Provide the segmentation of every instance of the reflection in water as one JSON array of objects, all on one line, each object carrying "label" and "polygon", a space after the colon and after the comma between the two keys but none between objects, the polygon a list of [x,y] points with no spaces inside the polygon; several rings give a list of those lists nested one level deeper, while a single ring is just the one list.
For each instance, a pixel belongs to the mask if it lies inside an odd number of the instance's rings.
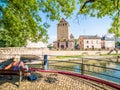
[{"label": "reflection in water", "polygon": [[[83,62],[84,60],[83,64],[84,62],[84,72],[82,73],[98,77],[104,79],[111,81],[112,81],[116,82],[120,84],[120,62],[115,62],[117,63],[112,62],[108,62],[105,60],[99,61],[101,60],[87,60],[89,59],[85,60],[84,58]],[[53,61],[49,62],[49,69],[54,69],[58,70],[56,69],[64,70],[73,71],[79,73],[81,73],[82,66],[81,64],[81,60],[72,60],[63,62]],[[114,69],[109,69],[112,68]],[[119,70],[114,70],[117,69]],[[115,78],[116,77],[118,78]]]},{"label": "reflection in water", "polygon": [[[98,61],[99,62],[95,61],[94,62],[92,61],[93,62],[87,61],[89,62],[84,62],[84,64],[91,64],[91,65],[85,65],[84,66],[86,71],[92,71],[90,72],[86,72],[86,74],[92,75],[100,78],[115,82],[120,84],[120,63],[107,62],[103,62],[102,60],[102,62]],[[74,68],[74,72],[79,72],[80,73],[81,72],[80,68],[82,68],[78,65],[75,65]],[[117,70],[113,70],[108,68],[119,69]],[[105,68],[97,67],[96,68],[96,66],[101,66]],[[92,66],[91,66],[92,64],[94,66]],[[118,78],[113,78],[116,77]],[[95,66],[94,65],[97,65]],[[108,76],[109,75],[111,76]]]},{"label": "reflection in water", "polygon": [[80,66],[79,65],[75,65],[74,68],[74,72],[80,72]]},{"label": "reflection in water", "polygon": [[116,64],[114,63],[106,63],[106,67],[112,68],[116,68]]},{"label": "reflection in water", "polygon": [[[101,72],[100,73],[113,76],[111,77],[103,75],[97,74],[93,73],[95,74],[91,74],[93,75],[107,80],[113,81],[119,83],[120,83],[120,71],[111,70],[108,70],[104,71],[104,70]],[[120,70],[120,65],[118,66],[116,66],[115,69],[119,69]],[[113,77],[119,77],[117,78],[113,78]]]}]

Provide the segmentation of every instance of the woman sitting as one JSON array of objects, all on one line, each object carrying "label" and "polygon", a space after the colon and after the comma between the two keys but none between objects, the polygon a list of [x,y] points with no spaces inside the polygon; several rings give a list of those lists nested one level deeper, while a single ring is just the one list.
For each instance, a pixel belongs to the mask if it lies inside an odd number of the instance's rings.
[{"label": "woman sitting", "polygon": [[4,69],[7,70],[12,69],[10,70],[17,71],[21,69],[25,69],[26,70],[26,73],[24,73],[24,76],[29,76],[30,74],[31,73],[27,72],[28,71],[28,67],[26,67],[26,65],[21,61],[20,60],[20,56],[15,56],[12,63],[5,67]]}]

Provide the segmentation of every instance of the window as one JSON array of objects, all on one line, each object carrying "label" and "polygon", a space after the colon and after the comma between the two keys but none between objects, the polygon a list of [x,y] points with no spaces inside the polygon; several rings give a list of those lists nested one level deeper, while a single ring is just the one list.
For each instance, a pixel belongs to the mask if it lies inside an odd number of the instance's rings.
[{"label": "window", "polygon": [[59,42],[58,44],[58,49],[59,47]]},{"label": "window", "polygon": [[92,44],[92,50],[94,50],[94,46]]},{"label": "window", "polygon": [[66,46],[68,49],[68,42],[66,42]]},{"label": "window", "polygon": [[90,41],[87,41],[87,45],[89,42]]}]

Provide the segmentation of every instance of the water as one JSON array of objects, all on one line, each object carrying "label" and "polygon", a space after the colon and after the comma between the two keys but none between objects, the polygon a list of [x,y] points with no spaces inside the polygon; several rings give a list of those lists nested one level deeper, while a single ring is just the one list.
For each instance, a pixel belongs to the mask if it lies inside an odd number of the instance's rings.
[{"label": "water", "polygon": [[[85,61],[84,64],[91,64],[89,65],[84,65],[84,70],[87,70],[83,72],[85,73],[84,74],[92,75],[93,76],[106,80],[113,82],[118,83],[120,84],[120,62],[116,63],[103,61],[99,61],[95,60],[97,61],[90,60],[92,61],[87,60],[89,61]],[[56,69],[64,70],[73,71],[79,73],[81,73],[81,69],[83,67],[81,67],[82,65],[78,63],[81,63],[80,59],[79,61],[72,60],[69,62],[57,62],[57,61],[53,63],[49,63],[50,68],[49,66],[49,68]],[[94,66],[89,66],[91,65],[93,65],[105,67],[107,68],[96,67]],[[113,68],[113,70],[111,69],[107,69],[109,68]],[[119,70],[114,70],[114,69],[118,69]],[[72,63],[75,62],[77,63]],[[89,72],[90,71],[92,72]],[[103,75],[104,74],[106,75]]]},{"label": "water", "polygon": [[[107,70],[109,71],[102,70],[100,73],[112,76],[114,77],[111,77],[107,76],[94,73],[90,75],[92,75],[103,79],[115,82],[120,84],[120,71],[112,70]],[[116,65],[115,69],[116,69],[120,70],[120,64],[118,65]],[[114,78],[115,77],[117,78]]]}]

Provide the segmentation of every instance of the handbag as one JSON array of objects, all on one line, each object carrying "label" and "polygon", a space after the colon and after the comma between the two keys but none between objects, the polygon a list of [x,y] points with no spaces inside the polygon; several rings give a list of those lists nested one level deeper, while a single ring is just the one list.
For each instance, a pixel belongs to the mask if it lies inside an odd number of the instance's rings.
[{"label": "handbag", "polygon": [[28,76],[28,78],[29,81],[33,81],[37,80],[37,76],[35,75],[32,75]]}]

